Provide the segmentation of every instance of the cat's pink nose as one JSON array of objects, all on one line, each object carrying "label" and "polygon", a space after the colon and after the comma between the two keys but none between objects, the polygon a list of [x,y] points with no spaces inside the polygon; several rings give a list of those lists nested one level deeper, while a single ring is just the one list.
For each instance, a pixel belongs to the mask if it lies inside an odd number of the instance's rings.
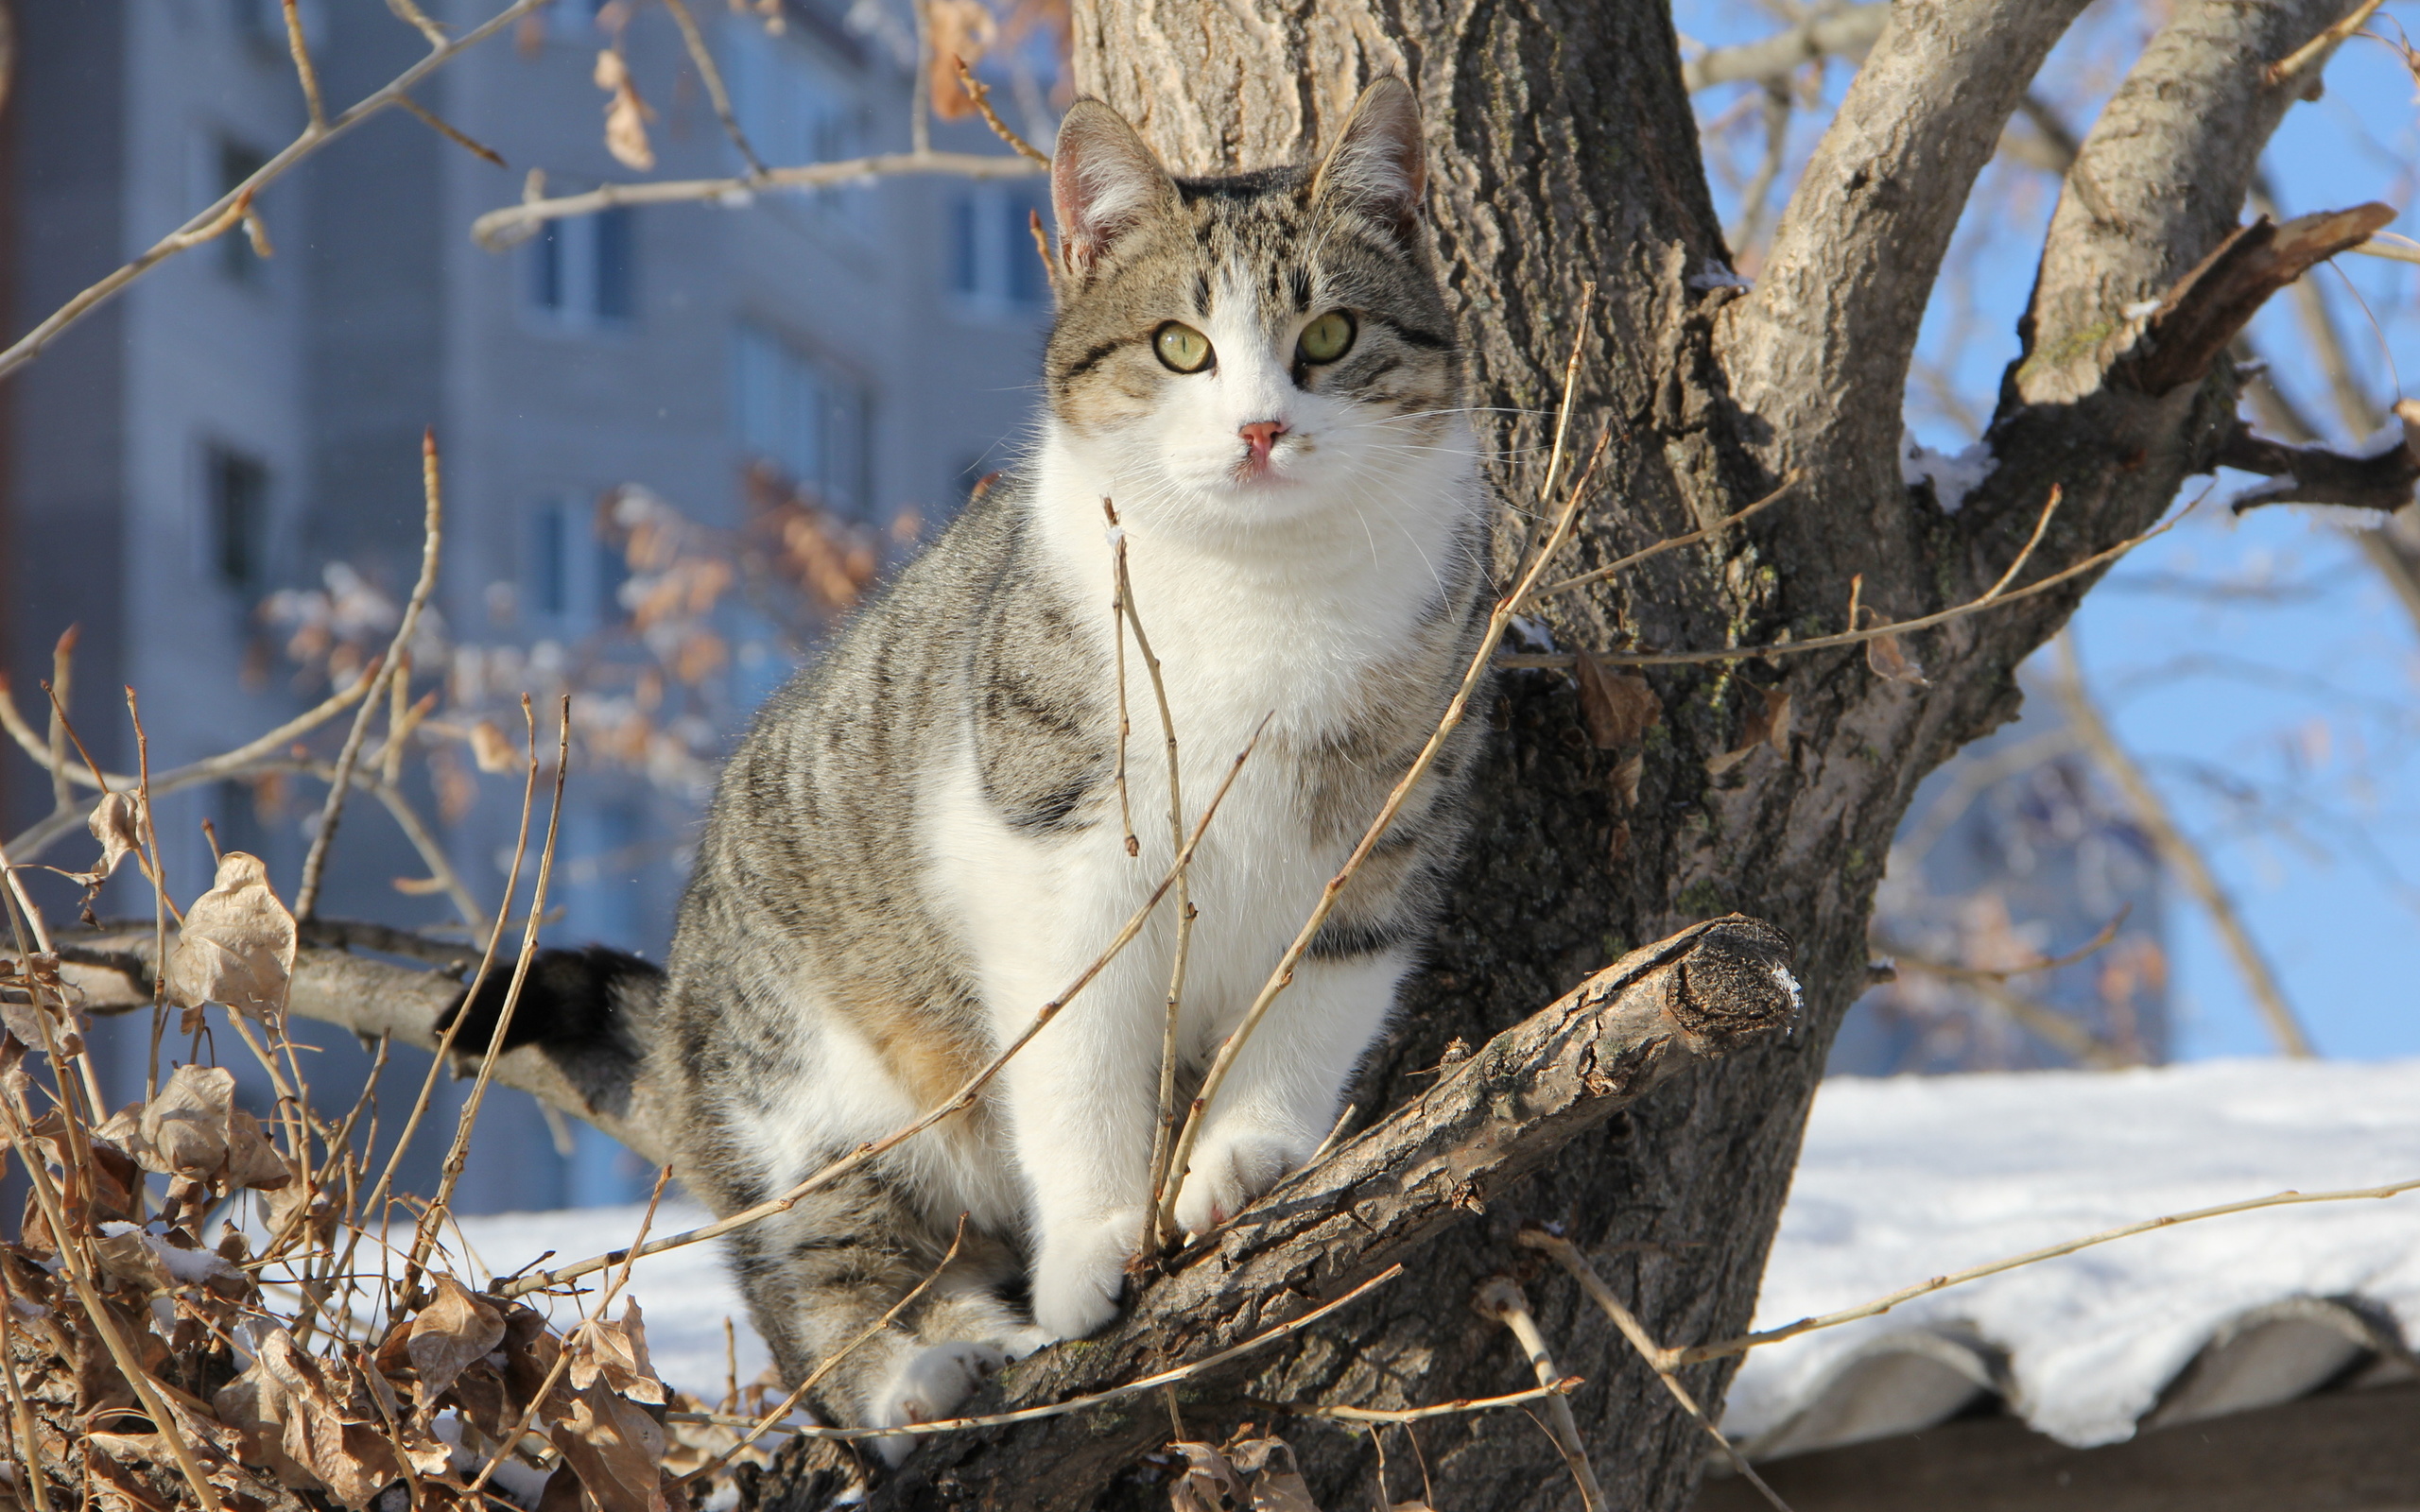
[{"label": "cat's pink nose", "polygon": [[1288,432],[1288,426],[1282,421],[1264,421],[1247,423],[1239,427],[1238,435],[1248,443],[1251,463],[1256,467],[1268,463],[1275,439]]}]

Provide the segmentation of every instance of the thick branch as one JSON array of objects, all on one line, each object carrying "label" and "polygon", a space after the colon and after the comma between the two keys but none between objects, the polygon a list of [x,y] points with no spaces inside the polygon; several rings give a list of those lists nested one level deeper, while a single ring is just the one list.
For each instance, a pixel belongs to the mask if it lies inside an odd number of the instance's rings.
[{"label": "thick branch", "polygon": [[1998,0],[1913,0],[1897,6],[1818,147],[1775,233],[1772,250],[1754,294],[1726,311],[1725,361],[1744,407],[1772,423],[1789,455],[1767,458],[1772,465],[1848,463],[1891,468],[1905,377],[1927,301],[1970,187],[1989,159],[2040,62],[2083,7],[2083,0],[2039,0],[2020,6]]},{"label": "thick branch", "polygon": [[[1724,1056],[1790,1024],[1798,1006],[1788,939],[1770,926],[1737,915],[1701,924],[1627,956],[1449,1069],[1433,1088],[1246,1211],[1238,1221],[1178,1256],[1173,1272],[1147,1289],[1114,1332],[1080,1346],[1048,1350],[1007,1373],[1003,1387],[1009,1406],[1030,1406],[1094,1391],[1225,1347],[1412,1257],[1442,1230],[1487,1206],[1564,1147],[1689,1065]],[[924,1451],[874,1494],[876,1508],[945,1505],[954,1486],[1020,1486],[1020,1506],[1078,1508],[1167,1433],[1161,1417],[1143,1413],[1050,1419],[1017,1430],[961,1435]]]},{"label": "thick branch", "polygon": [[2255,435],[2248,426],[2239,426],[2221,445],[2217,459],[2223,465],[2265,475],[2278,481],[2241,496],[2233,507],[2238,513],[2264,505],[2296,503],[2337,505],[2374,509],[2392,514],[2411,504],[2420,480],[2420,402],[2406,400],[2395,405],[2404,429],[2401,440],[2367,456],[2352,456],[2317,446],[2294,446]]},{"label": "thick branch", "polygon": [[2200,380],[2268,300],[2318,263],[2354,247],[2396,216],[2392,207],[2374,201],[2348,210],[2301,216],[2277,225],[2265,215],[2235,232],[2171,286],[2144,324],[2142,335],[2110,376],[2154,397]]}]

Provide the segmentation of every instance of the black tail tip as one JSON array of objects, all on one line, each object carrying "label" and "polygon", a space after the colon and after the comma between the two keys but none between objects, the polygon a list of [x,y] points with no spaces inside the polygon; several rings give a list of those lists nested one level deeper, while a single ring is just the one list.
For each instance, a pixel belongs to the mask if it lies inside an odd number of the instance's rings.
[{"label": "black tail tip", "polygon": [[[529,1044],[567,1046],[616,1039],[621,1003],[617,987],[632,979],[660,981],[662,969],[634,954],[597,943],[579,948],[541,950],[532,957],[500,1047],[507,1051]],[[453,1052],[458,1055],[482,1055],[493,1040],[512,988],[513,966],[498,959],[478,985],[441,1015],[437,1026],[441,1035],[454,1028]]]}]

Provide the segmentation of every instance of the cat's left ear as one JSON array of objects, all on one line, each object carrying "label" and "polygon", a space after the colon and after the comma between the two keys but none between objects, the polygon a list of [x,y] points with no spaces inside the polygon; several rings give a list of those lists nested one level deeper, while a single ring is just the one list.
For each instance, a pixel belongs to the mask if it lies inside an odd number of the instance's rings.
[{"label": "cat's left ear", "polygon": [[1390,74],[1372,82],[1359,96],[1314,181],[1313,198],[1345,205],[1392,225],[1407,240],[1413,233],[1426,191],[1425,146],[1416,100],[1408,83]]}]

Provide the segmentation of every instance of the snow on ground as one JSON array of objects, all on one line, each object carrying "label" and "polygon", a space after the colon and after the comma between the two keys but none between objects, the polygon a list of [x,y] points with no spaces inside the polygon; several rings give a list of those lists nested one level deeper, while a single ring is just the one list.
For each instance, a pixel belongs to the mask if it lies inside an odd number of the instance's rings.
[{"label": "snow on ground", "polygon": [[[2141,1219],[2278,1192],[2368,1186],[2420,1177],[2420,1061],[2372,1064],[2225,1061],[2122,1073],[2043,1073],[1827,1082],[1818,1095],[1803,1158],[1765,1279],[1758,1329],[1853,1305],[1930,1277]],[[2080,1446],[2124,1438],[2165,1384],[2228,1317],[2289,1297],[2357,1295],[2392,1308],[2409,1333],[2420,1334],[2420,1191],[2397,1198],[2264,1210],[2131,1238],[1919,1298],[1887,1314],[1754,1351],[1733,1385],[1725,1428],[1745,1438],[1773,1427],[1858,1346],[1914,1326],[1962,1323],[2009,1350],[2017,1409],[2035,1428]],[[723,1319],[736,1324],[740,1381],[752,1380],[768,1360],[712,1243],[641,1260],[629,1291],[643,1307],[651,1354],[665,1380],[704,1397],[720,1398],[726,1378]],[[557,1264],[628,1245],[641,1207],[468,1218],[461,1223],[479,1274],[511,1272],[553,1249]],[[704,1221],[704,1213],[666,1203],[652,1231],[665,1235]]]},{"label": "snow on ground", "polygon": [[[1796,1179],[1767,1271],[1754,1326],[1763,1329],[1854,1305],[1928,1278],[2141,1219],[2274,1193],[2373,1186],[2420,1177],[2420,1063],[2301,1063],[2266,1060],[2209,1062],[2124,1073],[2047,1073],[1828,1081],[1819,1092]],[[2284,1297],[2358,1295],[2391,1308],[2409,1333],[2420,1333],[2420,1191],[2395,1198],[2261,1210],[2134,1237],[1931,1295],[1882,1315],[1754,1351],[1734,1383],[1724,1427],[1743,1438],[1773,1427],[1858,1346],[1919,1324],[1964,1324],[2009,1351],[2017,1410],[2034,1428],[2078,1446],[2120,1440],[2223,1320]]]}]

